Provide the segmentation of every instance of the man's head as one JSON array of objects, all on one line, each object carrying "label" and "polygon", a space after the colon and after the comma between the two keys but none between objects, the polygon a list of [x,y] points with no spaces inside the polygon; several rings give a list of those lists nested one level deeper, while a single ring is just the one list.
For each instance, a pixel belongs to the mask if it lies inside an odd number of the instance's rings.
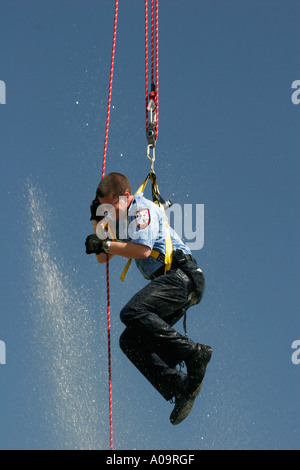
[{"label": "man's head", "polygon": [[127,177],[120,173],[112,172],[103,177],[98,186],[97,191],[97,198],[103,198],[112,197],[117,198],[123,195],[127,192],[131,195],[132,194],[131,190],[131,186],[129,181]]},{"label": "man's head", "polygon": [[114,207],[116,214],[116,218],[118,219],[126,213],[129,206],[133,198],[131,187],[130,183],[127,177],[120,173],[112,172],[103,177],[98,186],[96,194],[99,200],[102,205],[110,205]]}]

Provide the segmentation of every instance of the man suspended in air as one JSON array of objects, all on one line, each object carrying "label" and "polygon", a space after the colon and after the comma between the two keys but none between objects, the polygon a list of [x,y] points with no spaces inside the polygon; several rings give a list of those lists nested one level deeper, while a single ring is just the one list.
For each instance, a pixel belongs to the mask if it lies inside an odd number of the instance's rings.
[{"label": "man suspended in air", "polygon": [[[191,410],[195,399],[200,392],[207,365],[212,355],[212,348],[195,342],[176,331],[173,327],[186,313],[188,308],[200,302],[205,288],[204,276],[188,248],[174,231],[167,224],[164,210],[158,205],[144,197],[142,193],[132,194],[130,183],[127,177],[119,173],[110,173],[103,177],[97,189],[96,197],[91,206],[94,233],[86,238],[86,254],[95,253],[98,263],[105,263],[108,255],[109,259],[116,255],[135,260],[137,267],[144,277],[150,282],[136,294],[121,310],[120,317],[126,327],[120,338],[120,346],[123,352],[166,400],[175,400],[175,406],[170,416],[171,423],[177,425],[185,419]],[[105,234],[101,235],[97,227],[103,215],[114,219],[117,236],[116,241],[107,240]],[[172,244],[172,263],[170,269],[165,273],[166,241],[169,233]],[[186,366],[187,373],[176,367],[183,362]]]}]

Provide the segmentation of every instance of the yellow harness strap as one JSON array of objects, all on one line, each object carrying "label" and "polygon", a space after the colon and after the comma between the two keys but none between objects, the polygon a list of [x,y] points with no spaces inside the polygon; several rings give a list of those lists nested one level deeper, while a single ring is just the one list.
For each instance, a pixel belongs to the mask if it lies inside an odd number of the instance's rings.
[{"label": "yellow harness strap", "polygon": [[[170,269],[172,262],[172,258],[173,246],[170,234],[168,219],[165,213],[166,230],[165,251],[165,274]],[[154,171],[151,171],[148,175],[142,184],[138,189],[135,194],[143,193],[149,179],[150,177],[152,184],[152,189],[153,197],[155,200],[154,202],[164,209],[163,205],[159,201],[160,195]],[[129,259],[126,264],[121,276],[122,283],[124,280],[130,265],[133,259]],[[157,259],[161,253],[156,250],[151,250],[150,256]]]},{"label": "yellow harness strap", "polygon": [[[169,223],[167,215],[165,214],[166,229],[165,250],[165,274],[171,268],[172,260],[173,246],[170,234]],[[152,184],[152,191],[153,197],[155,200],[154,202],[159,205],[159,207],[163,208],[163,209],[165,213],[165,210],[163,205],[160,201],[161,199],[157,183],[156,176],[154,171],[152,171],[148,176],[147,178],[150,177]]]},{"label": "yellow harness strap", "polygon": [[132,261],[132,259],[129,259],[126,264],[124,269],[120,277],[121,281],[123,282],[127,273],[128,270]]}]

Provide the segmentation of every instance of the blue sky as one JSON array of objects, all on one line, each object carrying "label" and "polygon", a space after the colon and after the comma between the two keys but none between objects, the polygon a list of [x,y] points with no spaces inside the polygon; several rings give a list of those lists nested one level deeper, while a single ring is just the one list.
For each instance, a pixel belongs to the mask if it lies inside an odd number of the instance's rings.
[{"label": "blue sky", "polygon": [[[213,346],[214,352],[201,393],[189,418],[175,428],[168,423],[172,406],[164,401],[123,355],[117,341],[123,329],[118,311],[145,282],[132,264],[124,285],[119,279],[125,260],[114,260],[110,266],[112,338],[114,449],[299,449],[299,365],[293,364],[291,344],[300,339],[299,304],[299,106],[292,103],[292,82],[300,79],[299,56],[300,2],[292,0],[209,0],[160,0],[160,121],[155,167],[162,195],[180,204],[205,204],[205,246],[194,254],[206,277],[207,289],[201,305],[188,311],[188,334],[196,341]],[[6,105],[0,107],[2,270],[0,324],[0,340],[6,344],[6,365],[0,365],[0,449],[109,449],[106,323],[106,285],[104,269],[84,253],[84,239],[90,232],[89,207],[101,174],[113,24],[114,4],[113,0],[2,0],[0,6],[0,79],[6,83]],[[134,0],[120,1],[111,119],[106,172],[119,171],[127,174],[136,189],[150,170],[146,154],[144,92],[144,2]]]}]

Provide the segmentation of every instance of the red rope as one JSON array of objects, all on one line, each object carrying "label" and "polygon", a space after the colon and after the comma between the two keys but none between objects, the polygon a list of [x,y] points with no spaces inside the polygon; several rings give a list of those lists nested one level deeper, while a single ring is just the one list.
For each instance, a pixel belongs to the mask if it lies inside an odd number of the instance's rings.
[{"label": "red rope", "polygon": [[159,50],[158,29],[158,4],[159,0],[156,0],[156,21],[155,25],[156,41],[156,134],[155,138],[157,139],[158,134],[159,114]]},{"label": "red rope", "polygon": [[154,83],[154,0],[151,0],[151,83]]},{"label": "red rope", "polygon": [[[159,63],[158,56],[159,52],[158,29],[158,0],[153,0],[151,0],[151,85],[155,83],[155,95],[156,117],[156,134],[155,139],[158,135],[159,97]],[[149,98],[148,65],[148,48],[149,50],[148,41],[148,0],[145,0],[145,77],[146,99],[146,129],[147,131],[149,122],[147,106],[148,108]],[[155,55],[154,53],[154,28],[155,29]],[[155,72],[156,84],[154,78],[154,62],[155,64]],[[154,9],[154,1],[155,1],[155,12]],[[154,61],[154,54],[156,59]]]},{"label": "red rope", "polygon": [[115,8],[114,25],[113,38],[112,51],[111,62],[110,77],[109,88],[108,103],[107,110],[106,127],[105,134],[104,149],[103,158],[102,177],[102,179],[105,174],[106,158],[107,153],[107,149],[108,135],[110,118],[111,102],[112,88],[113,78],[114,64],[115,54],[116,36],[117,30],[118,8],[118,4],[119,0],[115,0]]},{"label": "red rope", "polygon": [[148,103],[148,0],[145,0],[145,87],[146,113],[146,132],[148,128],[148,109],[147,111]]},{"label": "red rope", "polygon": [[[111,362],[111,340],[110,331],[111,327],[110,316],[110,295],[109,272],[109,258],[107,254],[106,265],[107,291],[107,320],[108,342],[108,364],[109,386],[109,411],[110,433],[110,449],[113,450],[113,431],[112,408],[112,385]],[[115,0],[115,10],[114,23],[113,40],[111,61],[110,76],[109,90],[108,99],[107,114],[105,135],[104,146],[103,161],[102,172],[102,178],[104,177],[105,173],[107,150],[108,135],[110,118],[111,103],[112,89],[113,78],[114,64],[115,55],[116,37],[117,29],[118,7],[118,1],[120,0]]]},{"label": "red rope", "polygon": [[107,254],[106,267],[107,289],[107,320],[108,342],[108,363],[109,385],[109,411],[110,433],[110,449],[113,450],[113,429],[112,408],[112,384],[111,361],[111,337],[110,332],[111,328],[110,317],[110,296],[109,273],[109,263],[108,256]]}]

